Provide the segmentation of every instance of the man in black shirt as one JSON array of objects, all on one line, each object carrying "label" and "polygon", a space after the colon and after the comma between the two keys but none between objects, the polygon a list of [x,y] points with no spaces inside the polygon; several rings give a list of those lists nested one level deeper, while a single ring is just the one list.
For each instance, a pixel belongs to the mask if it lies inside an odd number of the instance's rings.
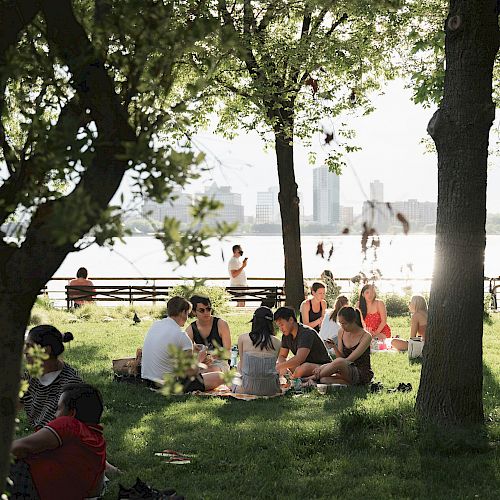
[{"label": "man in black shirt", "polygon": [[[274,314],[274,319],[283,335],[281,343],[281,347],[276,367],[281,376],[289,369],[292,373],[294,378],[305,377],[312,375],[315,368],[321,365],[331,362],[331,359],[322,340],[314,329],[297,322],[295,311],[289,307],[280,307]],[[295,355],[287,361],[287,359],[290,350]]]}]

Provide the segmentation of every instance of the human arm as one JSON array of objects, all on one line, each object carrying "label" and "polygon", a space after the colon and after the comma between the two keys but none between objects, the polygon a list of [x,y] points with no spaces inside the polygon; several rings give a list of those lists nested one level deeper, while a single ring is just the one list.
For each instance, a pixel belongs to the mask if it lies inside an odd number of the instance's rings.
[{"label": "human arm", "polygon": [[[377,310],[379,313],[381,320],[379,325],[377,329],[373,332],[373,336],[375,337],[379,337],[381,336],[379,335],[382,330],[383,330],[387,323],[387,313],[385,303],[382,301],[378,300],[376,301],[377,305]],[[380,338],[385,338],[385,336],[383,336]]]},{"label": "human arm", "polygon": [[14,440],[11,446],[11,452],[16,458],[21,459],[29,455],[36,454],[59,447],[60,445],[59,439],[53,431],[46,427],[26,437]]},{"label": "human arm", "polygon": [[227,322],[221,319],[219,319],[218,324],[218,331],[220,336],[222,340],[222,346],[225,350],[229,352],[232,344],[230,330],[229,326]]},{"label": "human arm", "polygon": [[418,318],[417,314],[413,314],[411,319],[410,332],[410,338],[414,338],[417,336],[418,328]]},{"label": "human arm", "polygon": [[338,332],[338,346],[334,345],[333,343],[333,348],[335,352],[336,357],[338,358],[342,358],[344,357],[343,350],[343,339],[344,331],[341,327]]},{"label": "human arm", "polygon": [[185,331],[188,336],[193,343],[194,343],[194,337],[192,325],[191,323],[186,329]]},{"label": "human arm", "polygon": [[245,258],[242,262],[240,267],[237,267],[230,269],[231,278],[232,277],[234,278],[240,275],[247,265],[247,258]]},{"label": "human arm", "polygon": [[238,371],[240,373],[242,373],[244,361],[244,347],[242,335],[241,334],[238,338],[238,352],[239,356]]},{"label": "human arm", "polygon": [[288,348],[280,347],[279,353],[277,361],[277,364],[280,364],[286,362],[289,353],[289,349]]},{"label": "human arm", "polygon": [[284,374],[288,370],[293,372],[296,368],[304,363],[309,355],[311,349],[304,347],[302,347],[297,349],[296,355],[286,361],[280,362],[277,363],[276,368],[280,375]]}]

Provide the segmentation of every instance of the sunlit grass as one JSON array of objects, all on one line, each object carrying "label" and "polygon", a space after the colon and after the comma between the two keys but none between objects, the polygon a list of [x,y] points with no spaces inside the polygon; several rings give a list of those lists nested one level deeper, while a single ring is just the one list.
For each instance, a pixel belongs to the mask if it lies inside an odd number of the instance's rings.
[{"label": "sunlit grass", "polygon": [[[500,317],[485,327],[484,343],[485,363],[485,412],[489,420],[487,426],[489,437],[493,444],[489,452],[442,449],[420,440],[413,410],[420,373],[420,364],[409,364],[406,354],[379,353],[371,357],[376,378],[386,387],[394,387],[400,382],[411,382],[414,388],[413,392],[371,394],[361,388],[345,390],[325,397],[313,392],[302,396],[247,402],[187,396],[164,397],[143,387],[114,382],[111,371],[111,359],[135,354],[156,312],[138,310],[139,316],[147,318],[135,326],[127,309],[127,319],[105,310],[114,321],[104,322],[94,316],[88,321],[77,320],[63,312],[48,311],[58,329],[72,331],[75,339],[65,353],[66,360],[79,370],[85,380],[96,385],[102,390],[106,406],[103,420],[108,447],[109,460],[125,472],[120,478],[113,478],[106,498],[117,498],[118,482],[130,486],[137,476],[158,488],[173,487],[188,498],[220,499],[231,498],[498,498],[500,461],[498,446],[500,438]],[[190,465],[173,465],[165,463],[153,454],[164,449],[173,449],[196,455]],[[225,317],[230,324],[233,340],[249,329],[250,314],[233,310]],[[409,318],[389,318],[394,333],[406,338],[409,330]]]}]

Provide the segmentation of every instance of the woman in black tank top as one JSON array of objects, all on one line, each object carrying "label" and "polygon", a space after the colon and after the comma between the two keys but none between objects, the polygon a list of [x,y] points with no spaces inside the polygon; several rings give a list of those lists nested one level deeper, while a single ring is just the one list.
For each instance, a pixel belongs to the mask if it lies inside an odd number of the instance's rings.
[{"label": "woman in black tank top", "polygon": [[[212,316],[212,310],[210,298],[196,295],[189,299],[193,306],[192,313],[197,319],[189,325],[186,330],[187,334],[195,344],[199,344],[207,346],[209,352],[222,348],[226,351],[227,358],[229,359],[229,352],[231,348],[231,338],[228,324],[225,320]],[[229,365],[226,359],[217,359],[213,353],[209,358],[214,358],[213,362],[209,364],[209,371],[216,369],[226,371]]]},{"label": "woman in black tank top", "polygon": [[337,358],[332,362],[321,366],[316,369],[312,378],[326,384],[364,385],[369,383],[373,377],[370,360],[370,346],[372,338],[370,334],[362,328],[360,311],[349,306],[344,306],[338,313],[337,320],[341,327],[339,331],[338,338],[339,346],[334,348]]},{"label": "woman in black tank top", "polygon": [[207,337],[203,337],[198,328],[197,321],[194,321],[190,326],[193,332],[193,342],[197,344],[203,344],[207,346],[209,350],[213,350],[219,347],[223,347],[223,342],[218,330],[218,326],[219,318],[215,317],[212,317],[212,327],[208,336]]},{"label": "woman in black tank top", "polygon": [[327,305],[325,299],[326,287],[324,283],[320,282],[315,282],[311,287],[311,293],[313,298],[309,300],[305,300],[300,307],[300,322],[314,329],[319,333],[326,309]]}]

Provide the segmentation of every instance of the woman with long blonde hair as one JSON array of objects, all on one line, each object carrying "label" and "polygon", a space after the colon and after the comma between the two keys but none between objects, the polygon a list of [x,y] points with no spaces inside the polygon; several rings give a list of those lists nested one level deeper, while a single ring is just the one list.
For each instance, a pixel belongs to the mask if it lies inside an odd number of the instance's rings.
[{"label": "woman with long blonde hair", "polygon": [[[428,309],[426,299],[421,295],[413,295],[409,304],[409,310],[411,315],[410,338],[420,337],[422,341],[425,341],[425,336],[427,323]],[[392,347],[400,351],[404,351],[408,350],[408,341],[397,338],[392,340]]]}]

